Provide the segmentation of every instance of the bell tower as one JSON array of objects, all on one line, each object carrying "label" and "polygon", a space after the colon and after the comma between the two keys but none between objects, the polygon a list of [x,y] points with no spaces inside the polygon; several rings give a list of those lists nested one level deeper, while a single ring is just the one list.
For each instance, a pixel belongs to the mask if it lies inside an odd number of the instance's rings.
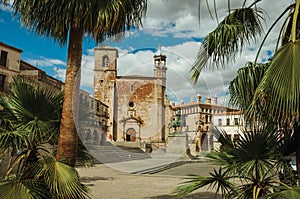
[{"label": "bell tower", "polygon": [[166,73],[167,69],[166,64],[166,55],[162,55],[160,52],[159,55],[154,54],[154,70],[155,84],[156,99],[157,109],[156,122],[157,126],[161,129],[159,136],[160,141],[165,141],[166,137],[165,128],[166,130],[165,121],[165,117],[166,101],[167,103],[166,96]]},{"label": "bell tower", "polygon": [[118,50],[115,48],[113,48],[105,46],[106,47],[98,47],[94,49],[95,64],[94,67],[94,98],[109,106],[110,105],[113,98],[113,90],[115,86],[115,82],[117,74],[117,66]]},{"label": "bell tower", "polygon": [[166,55],[158,54],[160,55],[154,55],[154,77],[159,78],[160,78],[163,80],[163,84],[165,87],[166,83],[166,73],[167,69],[166,64]]}]

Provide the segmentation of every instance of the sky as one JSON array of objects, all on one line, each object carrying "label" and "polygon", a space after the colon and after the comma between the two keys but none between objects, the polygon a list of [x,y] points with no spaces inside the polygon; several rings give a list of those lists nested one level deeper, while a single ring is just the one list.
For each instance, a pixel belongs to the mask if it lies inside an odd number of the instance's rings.
[{"label": "sky", "polygon": [[[201,44],[202,39],[217,26],[217,20],[211,18],[205,4],[201,5],[200,14],[200,23],[198,19],[199,12],[198,7],[198,0],[174,0],[170,1],[162,0],[149,0],[146,15],[143,19],[143,27],[136,28],[126,33],[126,37],[121,42],[105,41],[97,46],[108,46],[115,47],[119,50],[118,71],[118,76],[129,75],[136,75],[153,76],[153,55],[159,53],[167,55],[167,95],[171,101],[177,103],[183,100],[187,103],[196,97],[198,93],[202,95],[202,100],[206,97],[218,96],[220,104],[227,105],[228,101],[227,91],[230,81],[236,76],[238,68],[243,67],[247,61],[254,61],[262,37],[256,41],[243,48],[243,52],[237,55],[235,62],[228,63],[219,69],[210,70],[206,69],[202,72],[197,83],[193,85],[189,80],[191,74],[189,71],[196,57]],[[63,81],[65,74],[67,58],[67,47],[54,42],[52,39],[39,36],[23,27],[21,25],[17,17],[12,17],[11,8],[0,6],[0,41],[7,44],[23,50],[21,55],[21,59],[47,72],[47,74]],[[89,92],[93,95],[93,88],[94,49],[97,45],[91,38],[85,38],[83,45],[81,87]],[[280,1],[264,0],[258,5],[265,13],[263,26],[266,31],[279,14],[283,11],[290,1]],[[280,26],[275,26],[262,49],[258,61],[263,62],[273,56],[276,40]],[[227,1],[217,1],[217,9],[219,21],[227,14]],[[241,0],[232,1],[231,7],[236,8],[240,7]],[[270,3],[272,3],[272,9],[270,9]]]}]

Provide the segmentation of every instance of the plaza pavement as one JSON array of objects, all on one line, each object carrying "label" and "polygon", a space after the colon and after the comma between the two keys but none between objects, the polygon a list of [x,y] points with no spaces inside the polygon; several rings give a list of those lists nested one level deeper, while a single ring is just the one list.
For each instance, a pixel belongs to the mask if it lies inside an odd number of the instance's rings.
[{"label": "plaza pavement", "polygon": [[[92,198],[99,199],[163,199],[176,198],[171,193],[172,190],[181,183],[185,181],[182,179],[188,174],[208,175],[208,172],[212,171],[213,166],[203,162],[188,163],[153,174],[131,174],[133,173],[137,173],[144,170],[169,164],[176,161],[180,161],[180,157],[176,157],[168,155],[161,156],[152,156],[152,159],[137,160],[121,162],[105,164],[98,164],[90,168],[77,168],[82,182],[88,186],[91,190]],[[189,199],[198,198],[208,199],[209,198],[216,198],[214,192],[207,191],[207,188],[202,188],[187,196],[185,198]]]}]

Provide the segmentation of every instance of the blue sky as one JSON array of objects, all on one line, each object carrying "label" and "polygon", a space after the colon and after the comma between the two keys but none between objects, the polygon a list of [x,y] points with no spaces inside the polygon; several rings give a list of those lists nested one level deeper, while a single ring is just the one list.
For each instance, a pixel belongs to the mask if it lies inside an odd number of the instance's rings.
[{"label": "blue sky", "polygon": [[[197,84],[193,86],[189,81],[190,74],[189,70],[196,56],[203,37],[217,26],[217,21],[212,21],[206,9],[201,10],[201,24],[198,23],[198,9],[197,11],[198,0],[183,1],[179,0],[166,1],[160,0],[149,0],[147,14],[143,21],[144,26],[131,31],[130,36],[126,32],[126,37],[120,42],[104,41],[101,45],[107,45],[118,48],[120,56],[118,62],[119,69],[117,74],[121,75],[134,74],[151,76],[153,72],[153,64],[152,57],[160,45],[161,47],[161,53],[167,55],[167,61],[168,71],[167,73],[168,95],[172,100],[177,102],[181,100],[188,101],[199,92],[204,98],[207,96],[218,96],[223,101],[220,103],[226,103],[226,98],[225,96],[229,82],[235,77],[237,69],[245,64],[246,61],[254,60],[258,44],[254,44],[245,49],[242,55],[236,59],[236,63],[231,63],[223,69],[211,71],[207,70],[202,73]],[[39,36],[32,32],[21,26],[17,18],[12,18],[12,13],[2,8],[0,10],[0,41],[12,46],[22,49],[21,59],[30,63],[44,70],[50,75],[63,80],[64,76],[67,57],[67,46],[61,47],[51,39]],[[93,65],[93,48],[97,46],[92,39],[86,38],[83,45],[82,79],[81,86],[92,93]],[[270,56],[272,56],[274,40],[268,40],[260,56],[260,60],[265,60]],[[282,9],[282,3],[274,3],[271,13],[268,13],[271,20],[276,10]],[[227,4],[219,3],[219,15],[221,19],[225,12]],[[239,6],[236,3],[231,6]]]}]

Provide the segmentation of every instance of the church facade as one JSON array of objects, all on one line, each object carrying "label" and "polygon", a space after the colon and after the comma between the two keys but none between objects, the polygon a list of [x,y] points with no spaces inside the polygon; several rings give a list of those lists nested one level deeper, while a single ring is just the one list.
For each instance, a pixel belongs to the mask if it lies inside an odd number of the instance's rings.
[{"label": "church facade", "polygon": [[109,106],[108,112],[109,118],[107,122],[107,132],[104,132],[109,140],[117,141],[136,142],[165,142],[166,138],[166,107],[167,103],[166,92],[166,73],[167,69],[166,64],[166,55],[154,55],[154,70],[152,77],[142,76],[117,76],[117,67],[118,49],[108,47],[94,48],[95,56],[94,79],[94,98]]}]

